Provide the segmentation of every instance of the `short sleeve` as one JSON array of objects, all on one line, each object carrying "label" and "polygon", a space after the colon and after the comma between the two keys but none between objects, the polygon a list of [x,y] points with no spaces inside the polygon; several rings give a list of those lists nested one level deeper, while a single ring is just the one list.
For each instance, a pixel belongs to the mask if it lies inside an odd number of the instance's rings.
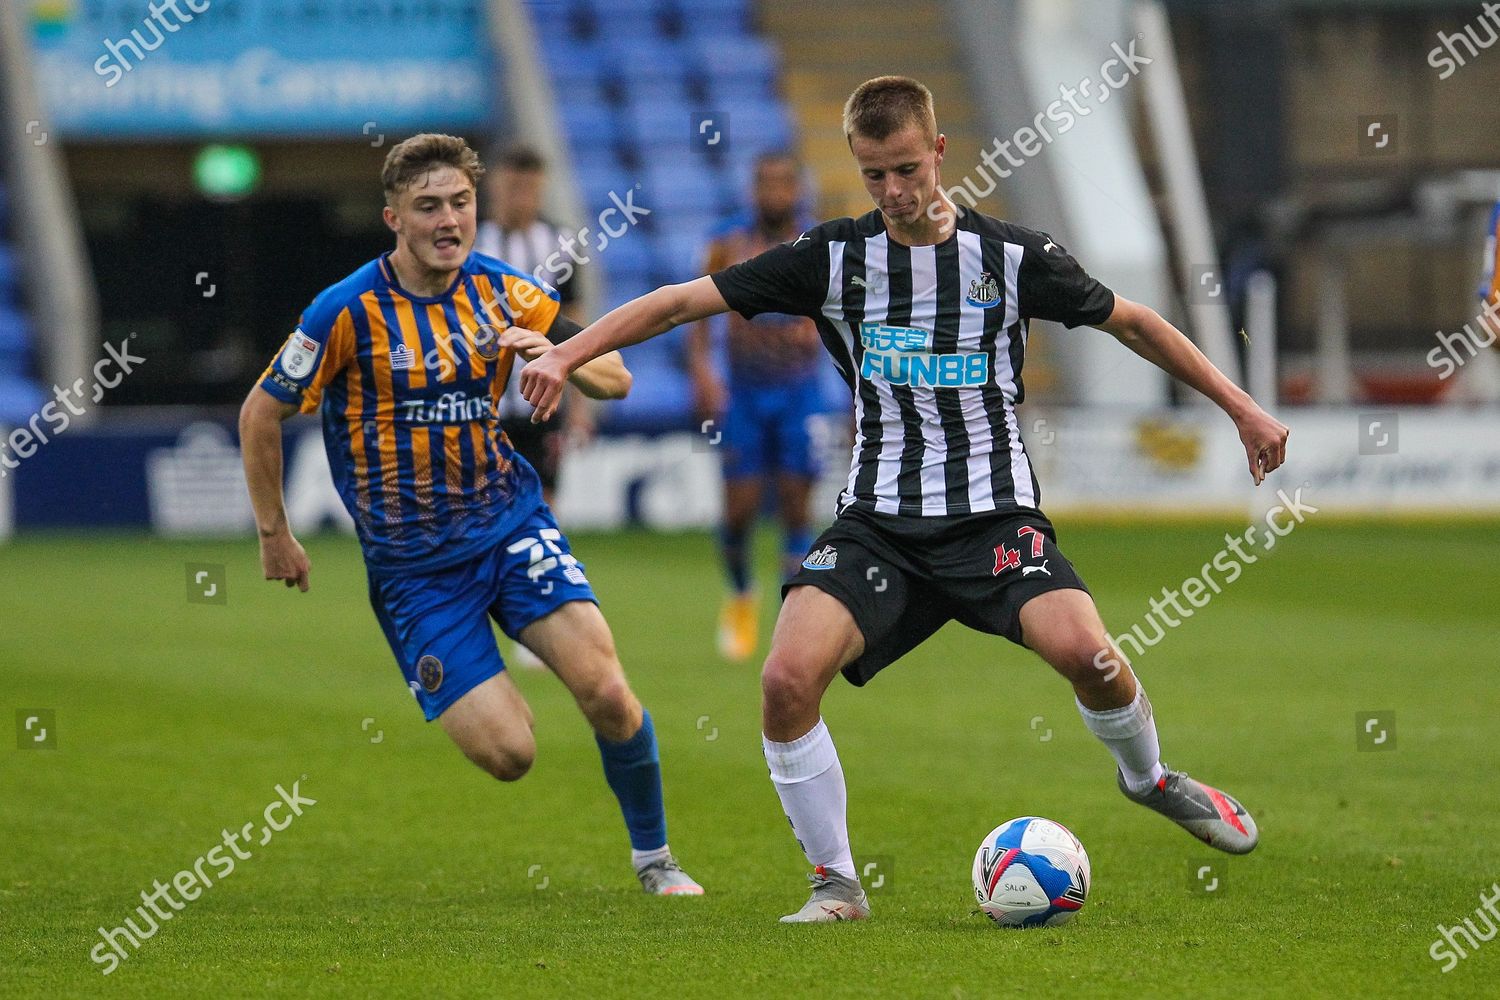
[{"label": "short sleeve", "polygon": [[710,276],[727,304],[747,319],[766,312],[816,317],[820,312],[827,296],[829,262],[826,243],[816,235],[816,231],[809,231],[790,242],[781,244],[745,261],[715,272]]},{"label": "short sleeve", "polygon": [[316,408],[324,388],[352,361],[354,337],[351,318],[347,309],[340,309],[331,320],[326,318],[328,311],[315,302],[302,317],[283,347],[262,375],[259,384],[268,393],[283,403],[298,405],[302,412],[310,412]]},{"label": "short sleeve", "polygon": [[1018,308],[1020,316],[1058,322],[1071,328],[1083,325],[1096,325],[1105,321],[1113,311],[1115,300],[1113,292],[1086,272],[1069,253],[1043,233],[1038,235],[1043,242],[1041,246],[1025,245],[1017,279]]},{"label": "short sleeve", "polygon": [[514,325],[542,333],[550,330],[560,310],[561,300],[557,290],[537,279],[508,273],[502,277],[510,318]]}]

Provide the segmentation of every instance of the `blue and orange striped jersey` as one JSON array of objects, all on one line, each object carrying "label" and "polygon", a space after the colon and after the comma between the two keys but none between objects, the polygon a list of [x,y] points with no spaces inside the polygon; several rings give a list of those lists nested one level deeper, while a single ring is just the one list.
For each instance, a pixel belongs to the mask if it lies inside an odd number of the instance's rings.
[{"label": "blue and orange striped jersey", "polygon": [[438,297],[420,297],[402,289],[386,254],[321,293],[303,314],[298,326],[259,382],[275,398],[310,413],[321,408],[324,439],[336,485],[355,523],[368,565],[374,570],[430,570],[459,562],[483,552],[538,507],[542,497],[536,472],[515,452],[498,424],[497,407],[515,360],[512,350],[498,346],[499,335],[511,324],[547,334],[557,316],[560,302],[555,290],[493,258],[472,252],[450,288]]}]

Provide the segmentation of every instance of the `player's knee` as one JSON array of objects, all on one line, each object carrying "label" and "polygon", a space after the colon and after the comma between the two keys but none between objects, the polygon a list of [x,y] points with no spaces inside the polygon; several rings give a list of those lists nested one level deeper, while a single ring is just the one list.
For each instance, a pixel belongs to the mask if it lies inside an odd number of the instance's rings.
[{"label": "player's knee", "polygon": [[1125,667],[1123,660],[1104,638],[1084,634],[1049,649],[1048,661],[1058,672],[1076,686],[1089,687],[1103,687],[1111,685]]},{"label": "player's knee", "polygon": [[468,755],[478,766],[497,779],[504,782],[518,781],[529,772],[535,760],[535,743],[528,740],[507,744],[493,744],[471,750]]},{"label": "player's knee", "polygon": [[766,661],[762,674],[762,692],[768,714],[795,713],[818,704],[821,697],[818,681],[819,671],[805,654],[773,649]]},{"label": "player's knee", "polygon": [[615,671],[608,676],[602,678],[579,697],[580,707],[595,731],[606,739],[617,740],[629,738],[640,714],[638,702],[621,672]]}]

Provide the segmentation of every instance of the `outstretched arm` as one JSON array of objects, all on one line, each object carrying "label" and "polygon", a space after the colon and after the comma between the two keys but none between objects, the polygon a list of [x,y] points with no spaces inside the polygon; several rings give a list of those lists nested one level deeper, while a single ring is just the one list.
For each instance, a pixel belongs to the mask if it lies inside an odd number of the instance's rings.
[{"label": "outstretched arm", "polygon": [[1177,379],[1202,393],[1226,412],[1234,422],[1246,451],[1250,472],[1257,485],[1284,462],[1289,429],[1267,413],[1245,392],[1214,366],[1187,337],[1150,307],[1116,296],[1113,311],[1098,327],[1114,336],[1130,349]]},{"label": "outstretched arm", "polygon": [[549,419],[556,410],[563,388],[572,373],[581,366],[609,352],[647,340],[680,325],[728,311],[729,307],[712,279],[706,276],[681,284],[665,286],[618,307],[578,334],[527,364],[521,374],[520,388],[523,396],[534,408],[533,423]]},{"label": "outstretched arm", "polygon": [[282,483],[283,479],[282,422],[298,411],[297,405],[280,402],[257,384],[250,392],[241,410],[239,422],[243,463],[259,536],[264,574],[267,580],[284,580],[287,587],[297,586],[303,592],[308,591],[310,566],[305,552],[292,533],[285,512]]}]

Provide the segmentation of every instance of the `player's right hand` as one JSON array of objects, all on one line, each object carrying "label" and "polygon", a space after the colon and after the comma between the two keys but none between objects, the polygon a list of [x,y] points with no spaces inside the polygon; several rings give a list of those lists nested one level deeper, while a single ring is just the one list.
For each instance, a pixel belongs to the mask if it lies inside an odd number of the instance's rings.
[{"label": "player's right hand", "polygon": [[261,536],[260,543],[263,571],[266,580],[282,580],[288,588],[295,586],[302,592],[307,592],[309,588],[310,563],[303,547],[287,529],[274,534]]}]

